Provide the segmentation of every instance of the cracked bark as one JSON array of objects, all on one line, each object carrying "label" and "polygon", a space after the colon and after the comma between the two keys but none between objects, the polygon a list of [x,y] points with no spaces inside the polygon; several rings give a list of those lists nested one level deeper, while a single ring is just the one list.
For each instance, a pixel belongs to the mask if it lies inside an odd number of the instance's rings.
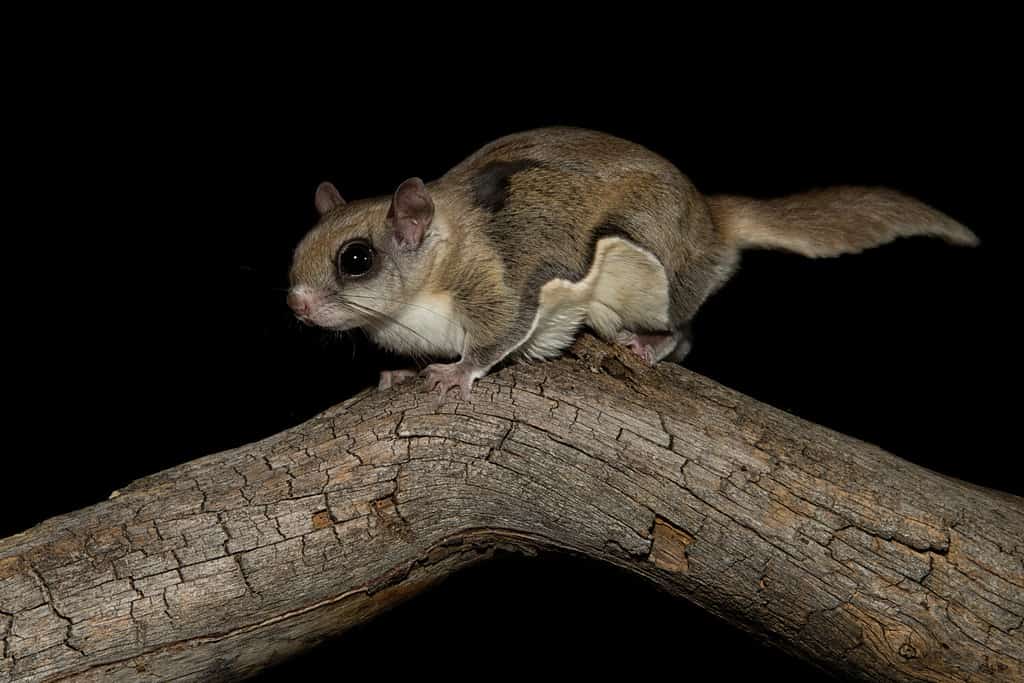
[{"label": "cracked bark", "polygon": [[756,402],[673,365],[648,369],[585,336],[567,359],[512,367],[479,381],[470,402],[450,400],[439,406],[417,386],[365,392],[293,429],[245,447],[209,456],[135,482],[104,503],[47,521],[0,543],[0,681],[177,679],[214,680],[239,678],[350,627],[500,548],[560,550],[619,565],[826,670],[857,679],[952,681],[1024,680],[1024,500],[936,474],[870,446]]}]

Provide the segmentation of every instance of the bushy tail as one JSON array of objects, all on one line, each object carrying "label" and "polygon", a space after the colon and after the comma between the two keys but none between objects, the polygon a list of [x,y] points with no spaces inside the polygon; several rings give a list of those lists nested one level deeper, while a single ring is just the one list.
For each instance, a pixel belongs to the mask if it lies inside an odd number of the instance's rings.
[{"label": "bushy tail", "polygon": [[901,193],[883,188],[836,187],[767,200],[728,196],[714,196],[709,198],[713,220],[738,247],[780,249],[792,251],[810,257],[826,257],[859,252],[865,249],[881,245],[903,236],[928,235],[940,237],[953,244],[975,246],[979,243],[978,238],[969,230],[943,213]]}]

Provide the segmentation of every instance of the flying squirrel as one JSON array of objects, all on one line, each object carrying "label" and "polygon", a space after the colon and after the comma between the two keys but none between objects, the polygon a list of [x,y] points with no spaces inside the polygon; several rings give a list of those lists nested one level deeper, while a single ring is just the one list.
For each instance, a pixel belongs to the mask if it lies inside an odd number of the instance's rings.
[{"label": "flying squirrel", "polygon": [[[487,144],[432,183],[412,178],[400,184],[393,196],[346,202],[332,183],[321,183],[314,196],[320,220],[295,249],[287,302],[302,322],[334,330],[363,328],[376,344],[398,354],[450,361],[425,367],[427,387],[445,394],[454,386],[467,398],[474,381],[508,358],[546,359],[560,355],[584,324],[606,340],[624,345],[653,365],[661,360],[682,361],[691,347],[690,322],[704,301],[735,273],[741,250],[751,248],[782,249],[815,258],[859,252],[903,236],[935,235],[957,245],[977,245],[976,235],[950,217],[899,192],[882,188],[835,187],[766,200],[729,196],[703,196],[671,162],[637,144],[596,131],[568,128],[546,128],[509,135]],[[416,370],[381,371],[381,389],[417,376]]]}]

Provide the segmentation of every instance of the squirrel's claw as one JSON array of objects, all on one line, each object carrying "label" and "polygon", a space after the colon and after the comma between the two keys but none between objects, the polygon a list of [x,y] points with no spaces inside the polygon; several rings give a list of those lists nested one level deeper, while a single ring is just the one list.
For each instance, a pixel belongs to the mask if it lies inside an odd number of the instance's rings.
[{"label": "squirrel's claw", "polygon": [[437,390],[442,400],[451,388],[458,387],[461,398],[465,400],[469,398],[476,376],[471,367],[467,366],[461,362],[446,364],[434,364],[427,366],[423,372],[426,378],[426,385],[427,391]]}]

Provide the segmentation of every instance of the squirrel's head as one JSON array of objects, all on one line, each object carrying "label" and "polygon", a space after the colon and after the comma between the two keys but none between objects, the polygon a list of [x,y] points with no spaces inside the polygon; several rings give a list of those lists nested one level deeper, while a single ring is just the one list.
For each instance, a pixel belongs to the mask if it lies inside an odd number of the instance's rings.
[{"label": "squirrel's head", "polygon": [[435,207],[427,188],[418,177],[402,182],[392,197],[346,203],[334,185],[324,182],[316,190],[315,203],[321,219],[299,244],[294,253],[287,302],[301,321],[321,327],[337,330],[380,325],[418,290],[427,274]]}]

